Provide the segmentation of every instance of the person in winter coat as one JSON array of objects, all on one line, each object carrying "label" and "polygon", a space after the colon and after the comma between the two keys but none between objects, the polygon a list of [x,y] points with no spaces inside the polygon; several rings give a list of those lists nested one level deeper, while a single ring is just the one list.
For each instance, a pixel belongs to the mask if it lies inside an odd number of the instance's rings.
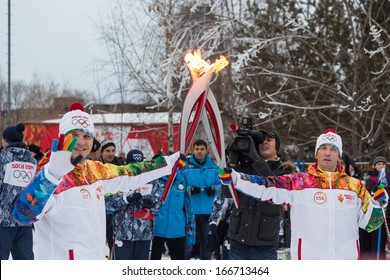
[{"label": "person in winter coat", "polygon": [[20,123],[15,126],[9,126],[5,128],[2,134],[2,145],[4,149],[0,154],[0,260],[8,260],[11,252],[13,260],[34,260],[33,247],[32,225],[24,225],[14,220],[11,214],[10,204],[17,194],[20,191],[29,184],[35,174],[36,166],[36,161],[23,142],[23,132],[25,128],[23,124]]},{"label": "person in winter coat", "polygon": [[[387,237],[385,226],[383,224],[380,228],[370,232],[365,231],[361,229],[359,231],[359,238],[361,250],[361,259],[377,259],[377,255],[382,260],[386,259],[385,245]],[[387,162],[386,158],[382,156],[377,156],[379,157],[375,157],[372,163],[372,170],[370,170],[370,177],[366,181],[366,187],[369,192],[373,195],[378,189],[379,184],[384,182],[379,182],[378,178],[379,172],[384,167],[387,175],[387,182],[390,183],[390,174],[387,168]],[[389,223],[390,223],[390,207],[387,208],[386,216]],[[385,189],[389,195],[389,185]],[[378,238],[380,238],[379,243],[379,255],[378,252]]]},{"label": "person in winter coat", "polygon": [[[113,232],[112,234],[115,246],[112,259],[119,260],[149,260],[151,241],[153,237],[155,212],[162,206],[161,202],[162,190],[159,180],[154,180],[135,190],[133,190],[126,194],[126,202],[123,198],[124,193],[120,193],[113,195],[110,194],[105,196],[106,202],[106,210],[113,212]],[[126,164],[138,162],[142,162],[144,158],[142,151],[134,149],[128,152],[126,159]],[[147,194],[144,195],[142,189],[146,189]],[[144,215],[136,215],[144,212]]]},{"label": "person in winter coat", "polygon": [[101,150],[101,144],[95,137],[93,140],[93,145],[90,153],[87,159],[92,160],[100,160]]},{"label": "person in winter coat", "polygon": [[[156,214],[154,234],[152,245],[151,260],[160,260],[166,243],[169,253],[171,260],[185,260],[185,245],[188,244],[192,246],[195,244],[195,217],[192,210],[191,197],[191,190],[186,185],[186,183],[182,175],[182,171],[178,170],[174,181],[171,187],[168,195],[163,205]],[[164,188],[168,177],[163,177],[160,180]]]},{"label": "person in winter coat", "polygon": [[32,144],[27,146],[29,151],[30,151],[32,155],[36,160],[38,164],[41,159],[42,159],[44,155],[41,151],[41,147],[34,144]]},{"label": "person in winter coat", "polygon": [[356,166],[356,163],[352,156],[345,152],[344,151],[341,160],[341,164],[344,165],[345,172],[347,175],[355,178],[361,180],[363,179],[362,171]]},{"label": "person in winter coat", "polygon": [[106,139],[101,142],[100,155],[100,161],[104,163],[109,163],[117,165],[122,165],[124,164],[123,160],[115,155],[116,153],[116,147],[115,143],[111,140],[110,139]]},{"label": "person in winter coat", "polygon": [[[279,235],[282,211],[281,206],[273,204],[269,202],[263,202],[244,194],[238,193],[239,203],[238,209],[234,206],[231,212],[228,233],[230,240],[230,244],[229,259],[265,260],[277,260],[277,250],[279,243]],[[279,136],[274,130],[268,130],[261,130],[256,137],[249,137],[250,143],[250,147],[248,151],[236,152],[229,148],[228,153],[230,161],[234,162],[238,159],[237,164],[233,167],[236,171],[251,174],[264,176],[281,175],[290,173],[292,171],[282,168],[282,162],[277,154],[281,146],[281,141]],[[216,231],[217,217],[222,217],[222,207],[217,207],[223,205],[216,200],[214,204],[215,208],[210,219],[210,228],[214,235]]]},{"label": "person in winter coat", "polygon": [[[192,205],[196,221],[196,242],[199,248],[199,255],[201,260],[209,260],[211,256],[207,249],[207,235],[209,228],[208,220],[212,209],[213,200],[220,185],[218,170],[218,166],[213,162],[208,154],[207,144],[204,140],[198,139],[193,143],[193,154],[190,156],[183,169],[182,175],[187,185],[191,190]],[[189,257],[190,246],[187,246],[186,253],[186,259],[190,258]]]},{"label": "person in winter coat", "polygon": [[312,259],[359,259],[359,240],[358,227],[363,228],[368,231],[376,230],[383,222],[383,217],[380,207],[380,203],[384,203],[385,208],[389,197],[383,189],[378,190],[372,198],[360,180],[348,176],[338,162],[342,154],[342,138],[333,130],[329,129],[317,138],[315,152],[317,163],[309,166],[307,172],[298,172],[276,177],[262,177],[254,175],[249,175],[228,170],[220,176],[222,182],[227,183],[233,182],[237,191],[262,200],[271,200],[276,204],[287,203],[291,205],[291,259],[305,260]]},{"label": "person in winter coat", "polygon": [[112,165],[86,159],[91,151],[95,132],[91,116],[85,112],[81,103],[74,103],[60,121],[59,129],[60,137],[54,140],[49,161],[26,187],[17,196],[12,207],[12,216],[22,224],[30,224],[34,223],[38,246],[36,256],[39,259],[105,259],[106,253],[105,200],[104,195],[108,193],[127,192],[146,183],[171,173],[174,164],[181,154],[176,153],[169,157],[160,157],[152,161],[148,161],[121,166]]},{"label": "person in winter coat", "polygon": [[[115,144],[112,140],[108,139],[104,139],[100,144],[100,156],[99,160],[103,163],[108,163],[120,166],[120,165],[124,165],[124,163],[121,158],[115,156],[116,152],[116,146]],[[106,214],[106,239],[109,249],[109,254],[111,257],[112,253],[111,249],[113,248],[114,240],[113,234],[114,230],[113,225],[113,214],[111,211],[107,211]],[[92,151],[91,152],[95,150],[93,145]],[[95,138],[94,140],[94,146],[95,144]]]}]

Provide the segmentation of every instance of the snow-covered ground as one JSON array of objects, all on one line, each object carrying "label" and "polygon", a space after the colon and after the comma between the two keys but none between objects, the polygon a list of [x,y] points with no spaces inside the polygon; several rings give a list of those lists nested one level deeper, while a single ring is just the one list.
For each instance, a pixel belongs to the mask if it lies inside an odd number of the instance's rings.
[{"label": "snow-covered ground", "polygon": [[[291,259],[290,253],[290,249],[289,248],[285,248],[283,249],[279,249],[278,252],[277,259],[280,260],[287,260]],[[33,231],[33,250],[35,255],[36,251],[38,244],[37,244],[35,235],[35,231]],[[162,259],[163,260],[170,260],[170,256],[168,255],[163,254]],[[387,256],[387,260],[390,260],[390,251],[387,251],[386,258]],[[107,257],[109,251],[107,246],[107,248]],[[9,258],[12,259],[12,257]]]}]

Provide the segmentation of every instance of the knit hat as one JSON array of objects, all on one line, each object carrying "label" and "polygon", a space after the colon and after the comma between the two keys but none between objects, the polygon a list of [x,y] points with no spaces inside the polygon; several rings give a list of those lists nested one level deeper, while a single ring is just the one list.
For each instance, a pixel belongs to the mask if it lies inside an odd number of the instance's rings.
[{"label": "knit hat", "polygon": [[101,143],[101,150],[103,153],[103,149],[104,150],[110,146],[112,146],[116,148],[116,147],[115,143],[111,140],[107,139],[105,141],[104,139]]},{"label": "knit hat", "polygon": [[34,144],[30,144],[32,145],[28,145],[28,147],[29,151],[33,152],[37,154],[40,153],[41,147]]},{"label": "knit hat", "polygon": [[144,156],[142,152],[142,151],[136,149],[132,149],[134,150],[129,151],[126,158],[126,164],[137,162],[140,162],[144,160]]},{"label": "knit hat", "polygon": [[321,134],[317,139],[315,150],[315,155],[317,156],[318,149],[323,145],[329,144],[337,148],[340,157],[341,157],[343,153],[342,146],[342,140],[340,136],[338,135],[334,129],[329,128],[323,133],[325,134]]},{"label": "knit hat", "polygon": [[69,111],[64,115],[60,121],[59,128],[59,134],[67,134],[75,130],[79,130],[87,133],[94,137],[95,132],[93,123],[90,115],[84,111],[84,106],[80,102],[76,102],[71,104]]},{"label": "knit hat", "polygon": [[24,124],[20,123],[15,126],[8,126],[8,127],[4,129],[2,136],[5,141],[10,144],[11,143],[22,142],[24,137],[23,132],[25,129],[25,128]]},{"label": "knit hat", "polygon": [[386,158],[382,156],[379,156],[375,158],[373,162],[373,166],[374,166],[379,162],[385,162],[383,163],[387,164]]},{"label": "knit hat", "polygon": [[[267,135],[271,137],[272,138],[274,138],[276,143],[276,150],[279,151],[281,144],[281,140],[278,134],[273,130],[264,130],[260,129],[260,130],[262,133]],[[264,142],[264,137],[263,140]]]}]

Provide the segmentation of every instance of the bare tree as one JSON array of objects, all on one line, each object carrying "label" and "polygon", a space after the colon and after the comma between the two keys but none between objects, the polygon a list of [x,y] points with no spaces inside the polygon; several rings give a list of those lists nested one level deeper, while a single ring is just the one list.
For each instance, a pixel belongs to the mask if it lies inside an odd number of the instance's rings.
[{"label": "bare tree", "polygon": [[345,149],[359,159],[369,159],[380,153],[389,153],[388,131],[382,128],[387,125],[386,118],[389,109],[388,78],[388,66],[373,56],[368,56],[366,49],[378,49],[383,58],[389,57],[388,48],[380,47],[375,48],[374,36],[368,33],[374,22],[383,43],[386,47],[390,41],[385,30],[389,30],[389,24],[380,10],[387,10],[382,2],[374,9],[375,1],[332,1],[266,1],[266,4],[254,1],[248,8],[249,20],[243,24],[237,39],[241,42],[237,47],[236,73],[241,77],[240,92],[236,95],[241,97],[236,109],[249,108],[251,114],[256,114],[258,127],[270,126],[279,130],[287,143],[300,146],[301,158],[313,160],[315,156],[311,153],[304,153],[304,147],[310,147],[310,152],[315,144],[315,136],[324,131],[326,127],[335,127],[343,137]]},{"label": "bare tree", "polygon": [[[231,64],[212,87],[222,101],[223,114],[234,120],[243,115],[254,116],[256,128],[272,127],[278,130],[289,147],[291,157],[299,156],[305,160],[314,160],[313,150],[316,137],[328,127],[336,128],[343,138],[346,150],[359,160],[367,160],[378,154],[389,155],[389,121],[387,117],[390,108],[389,81],[389,21],[390,3],[385,1],[345,0],[340,1],[292,0],[242,1],[238,0],[192,1],[175,1],[163,0],[133,1],[119,0],[113,8],[109,18],[101,20],[102,37],[111,53],[115,53],[127,76],[126,90],[153,101],[156,107],[164,107],[169,111],[182,101],[190,82],[183,60],[185,51],[200,48],[206,57],[211,58],[215,55],[226,54]],[[111,67],[116,63],[106,63]],[[112,71],[114,76],[119,72]]]},{"label": "bare tree", "polygon": [[112,74],[116,75],[115,65],[119,62],[126,67],[128,74],[128,92],[132,99],[151,100],[155,103],[150,107],[157,108],[165,108],[169,114],[169,136],[170,149],[173,149],[173,137],[172,112],[178,105],[180,106],[190,83],[190,77],[184,62],[184,53],[200,47],[206,57],[220,53],[223,37],[221,32],[224,28],[223,23],[217,21],[209,6],[201,5],[196,1],[189,1],[185,3],[178,1],[161,1],[157,0],[145,1],[129,1],[124,0],[116,2],[109,17],[101,19],[99,26],[102,32],[102,39],[111,54],[115,52],[115,56],[110,55],[110,63],[106,63]]}]

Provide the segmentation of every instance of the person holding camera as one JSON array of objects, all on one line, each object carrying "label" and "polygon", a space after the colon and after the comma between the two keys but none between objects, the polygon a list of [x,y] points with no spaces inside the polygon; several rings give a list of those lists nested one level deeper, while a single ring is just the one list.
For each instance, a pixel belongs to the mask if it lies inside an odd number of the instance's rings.
[{"label": "person holding camera", "polygon": [[[277,250],[279,243],[279,233],[281,216],[282,210],[280,205],[275,205],[268,202],[263,202],[251,197],[238,193],[239,203],[238,209],[234,206],[231,212],[228,233],[230,240],[230,246],[229,259],[236,260],[240,259],[255,260],[277,260]],[[281,141],[279,136],[273,129],[256,131],[250,130],[247,131],[247,136],[238,136],[232,144],[228,147],[227,152],[229,159],[229,165],[239,172],[256,175],[265,176],[280,175],[292,172],[281,168],[282,162],[277,153],[280,149]],[[217,223],[216,220],[210,220],[210,226],[213,230]],[[216,206],[214,211],[224,211]],[[213,213],[211,217],[219,217],[219,214]],[[210,235],[209,240],[214,240]],[[208,233],[214,234],[212,230]]]},{"label": "person holding camera", "polygon": [[[195,215],[196,225],[196,242],[195,246],[199,245],[199,256],[201,260],[209,260],[211,256],[207,249],[207,235],[209,228],[209,219],[212,208],[213,201],[218,189],[220,186],[220,182],[218,170],[218,166],[213,162],[208,154],[207,144],[204,140],[198,139],[193,143],[193,154],[190,156],[183,169],[182,175],[187,185],[191,191],[191,195],[193,211]],[[186,259],[190,258],[190,253],[191,249],[188,245],[186,248]]]}]

